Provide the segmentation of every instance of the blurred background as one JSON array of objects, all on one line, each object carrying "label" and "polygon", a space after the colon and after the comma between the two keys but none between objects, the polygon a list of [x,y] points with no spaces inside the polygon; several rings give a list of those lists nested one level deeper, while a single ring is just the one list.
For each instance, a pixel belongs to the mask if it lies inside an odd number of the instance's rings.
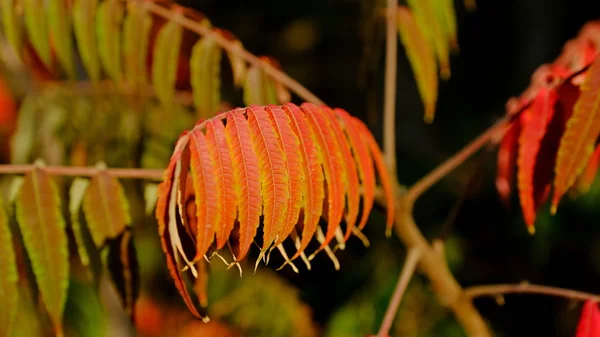
[{"label": "blurred background", "polygon": [[[384,238],[384,216],[379,209],[372,214],[365,232],[372,244],[366,249],[356,237],[350,240],[346,250],[336,252],[342,268],[337,272],[324,254],[316,258],[310,271],[301,266],[299,275],[288,268],[275,272],[279,259],[252,275],[248,266],[243,278],[215,262],[210,265],[208,312],[216,323],[205,325],[192,320],[167,274],[152,215],[144,215],[140,182],[126,182],[135,191],[128,195],[137,214],[134,234],[140,268],[141,290],[136,324],[140,336],[365,336],[377,332],[406,253],[398,238]],[[432,125],[423,124],[423,108],[403,46],[399,46],[397,108],[398,180],[409,186],[503,116],[505,101],[525,89],[535,68],[556,58],[566,40],[574,37],[585,22],[600,18],[600,2],[593,0],[563,0],[491,1],[479,0],[475,12],[466,12],[462,1],[456,1],[460,52],[451,57],[451,79],[441,82],[436,118]],[[600,183],[595,182],[588,194],[563,201],[556,216],[550,216],[546,205],[540,210],[534,237],[527,233],[516,197],[508,209],[500,202],[494,186],[496,151],[483,150],[429,191],[416,204],[415,219],[428,239],[445,238],[447,259],[461,285],[528,282],[600,293],[600,232],[597,227],[600,217]],[[381,141],[385,23],[381,12],[382,0],[277,1],[191,0],[178,2],[204,13],[215,26],[232,31],[253,54],[275,56],[284,70],[332,107],[341,107],[364,120]],[[84,159],[77,149],[77,131],[56,137],[56,130],[71,130],[51,117],[43,123],[58,123],[39,142],[48,149],[36,149],[51,163],[92,163],[101,157],[110,166],[127,166],[131,153],[139,154],[136,136],[154,141],[149,154],[141,150],[143,167],[165,168],[173,140],[194,121],[186,117],[174,119],[158,112],[139,122],[121,99],[108,100],[103,107],[85,100],[72,100],[63,92],[53,92],[43,99],[59,103],[66,115],[65,104],[78,111],[105,109],[104,120],[90,122],[83,112],[74,125],[100,124],[121,121],[114,135],[103,135],[102,151],[87,151]],[[502,305],[487,297],[474,302],[498,336],[573,336],[582,303],[533,295],[508,295]],[[410,284],[390,336],[464,336],[451,314],[437,303],[425,279],[417,274]],[[101,323],[97,318],[102,311],[91,294],[76,284],[70,288],[84,303],[67,305],[67,316],[78,322],[82,335],[91,336]],[[17,104],[23,104],[24,85],[13,70],[5,72],[7,92],[15,92]],[[0,113],[0,145],[8,145],[5,126],[15,124],[16,118]],[[243,105],[238,91],[223,98],[235,106]],[[52,142],[70,144],[64,154],[54,146]],[[56,105],[36,103],[37,109],[50,109]],[[29,153],[20,159],[27,163],[35,154]],[[90,129],[88,141],[99,136]],[[9,161],[5,150],[1,162]]]}]

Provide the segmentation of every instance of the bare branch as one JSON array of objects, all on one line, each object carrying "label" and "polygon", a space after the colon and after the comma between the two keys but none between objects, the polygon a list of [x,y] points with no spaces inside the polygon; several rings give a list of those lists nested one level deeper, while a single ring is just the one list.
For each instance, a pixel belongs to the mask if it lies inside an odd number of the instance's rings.
[{"label": "bare branch", "polygon": [[397,0],[387,0],[387,24],[386,47],[385,82],[384,97],[384,117],[383,115],[384,153],[385,159],[391,174],[396,177],[396,153],[395,120],[396,108],[395,110],[397,83],[397,50],[398,40],[396,28],[397,26]]},{"label": "bare branch", "polygon": [[[94,167],[55,166],[44,166],[43,169],[48,173],[52,175],[69,176],[75,176],[92,177],[103,171],[116,178],[142,179],[154,181],[162,181],[163,170],[159,169],[124,168],[110,168],[102,169]],[[25,174],[34,170],[37,166],[33,164],[27,165],[5,165],[0,165],[0,174]]]},{"label": "bare branch", "polygon": [[229,52],[233,53],[247,61],[249,63],[260,68],[275,80],[281,83],[306,101],[319,105],[324,105],[324,102],[298,82],[286,74],[267,63],[262,61],[257,57],[238,45],[228,40],[219,34],[195,21],[184,16],[162,7],[150,1],[138,0],[128,0],[145,7],[151,12],[164,18],[178,23],[182,26],[202,36],[208,36],[215,40],[222,48]]},{"label": "bare branch", "polygon": [[600,295],[597,295],[574,290],[542,285],[537,285],[525,283],[519,284],[507,284],[487,285],[468,287],[464,292],[466,296],[470,298],[483,297],[494,297],[501,296],[505,294],[527,294],[551,296],[583,301],[590,300],[600,302]]},{"label": "bare branch", "polygon": [[383,321],[378,332],[377,337],[384,337],[388,335],[390,329],[403,296],[410,280],[411,279],[421,255],[421,251],[417,249],[411,249],[408,253],[403,268],[401,272],[392,297],[389,304]]}]

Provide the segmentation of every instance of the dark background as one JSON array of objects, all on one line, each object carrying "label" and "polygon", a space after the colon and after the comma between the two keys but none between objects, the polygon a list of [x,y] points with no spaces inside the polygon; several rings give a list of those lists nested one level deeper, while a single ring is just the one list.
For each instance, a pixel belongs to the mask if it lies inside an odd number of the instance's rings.
[{"label": "dark background", "polygon": [[[552,0],[490,1],[480,0],[476,12],[466,13],[462,1],[455,2],[458,19],[460,53],[452,56],[452,78],[441,84],[436,118],[432,126],[422,123],[422,106],[403,48],[399,48],[397,107],[397,137],[399,182],[409,185],[454,153],[503,115],[505,102],[510,96],[517,95],[527,86],[530,76],[538,66],[555,58],[567,40],[574,37],[584,23],[600,17],[600,1]],[[596,248],[599,234],[597,223],[600,216],[597,187],[585,196],[563,202],[556,217],[549,216],[547,206],[541,209],[535,237],[528,235],[515,197],[510,210],[503,208],[494,189],[495,153],[484,151],[424,195],[417,204],[415,216],[420,227],[430,239],[441,235],[448,215],[466,191],[467,195],[450,230],[452,242],[461,242],[457,249],[458,259],[452,267],[460,283],[465,286],[480,284],[529,282],[569,288],[596,293],[600,292],[600,249]],[[383,19],[374,12],[375,1],[338,0],[328,1],[280,1],[215,0],[211,1],[181,1],[207,14],[215,26],[231,30],[248,50],[258,55],[271,55],[278,59],[286,72],[303,84],[329,105],[344,108],[368,122],[375,135],[380,139],[383,83],[384,28]],[[573,336],[581,304],[561,299],[528,295],[509,295],[502,307],[491,299],[478,299],[475,303],[500,336]],[[302,296],[313,309],[315,320],[325,325],[337,308],[345,304],[352,293],[366,282],[370,274],[368,252],[355,240],[345,252],[340,253],[342,272],[334,272],[328,260],[316,265],[313,271],[285,275],[302,290]],[[405,253],[397,239],[383,240],[381,221],[371,221],[367,233],[372,240],[391,248],[393,258],[399,266]],[[474,175],[473,187],[467,190],[467,185]]]}]

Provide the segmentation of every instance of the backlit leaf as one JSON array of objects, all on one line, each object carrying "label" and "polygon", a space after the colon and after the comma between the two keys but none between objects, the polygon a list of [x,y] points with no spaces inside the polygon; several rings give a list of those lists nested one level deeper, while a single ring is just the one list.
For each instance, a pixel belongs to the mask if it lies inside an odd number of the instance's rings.
[{"label": "backlit leaf", "polygon": [[100,3],[97,13],[96,29],[98,42],[98,49],[101,62],[106,72],[111,78],[117,82],[122,81],[121,48],[121,23],[123,20],[124,11],[122,2],[119,0],[107,0]]},{"label": "backlit leaf", "polygon": [[13,245],[13,241],[7,216],[5,212],[5,206],[0,196],[0,305],[2,309],[0,312],[0,325],[4,331],[11,331],[12,324],[15,320],[19,302],[17,262]]},{"label": "backlit leaf", "polygon": [[48,15],[47,13],[51,40],[56,51],[57,57],[64,69],[70,78],[74,79],[76,75],[73,54],[73,45],[71,35],[71,28],[70,3],[63,0],[50,0],[48,3]]},{"label": "backlit leaf", "polygon": [[153,50],[152,77],[152,82],[158,98],[165,106],[171,105],[175,92],[175,84],[177,77],[177,70],[182,38],[182,27],[177,23],[173,21],[168,21],[160,30],[156,39]]},{"label": "backlit leaf", "polygon": [[584,303],[581,314],[580,319],[578,323],[576,332],[575,337],[596,337],[600,336],[600,313],[598,310],[597,303],[593,301],[589,300]]},{"label": "backlit leaf", "polygon": [[232,161],[228,147],[225,132],[225,127],[220,120],[214,119],[207,123],[206,140],[211,158],[214,163],[212,176],[214,176],[217,186],[216,188],[218,201],[215,205],[217,209],[217,220],[214,226],[217,243],[217,249],[223,248],[233,228],[236,217],[236,193],[232,182],[234,178],[233,172]]},{"label": "backlit leaf", "polygon": [[499,146],[497,161],[497,174],[495,184],[502,201],[506,206],[510,205],[510,199],[515,173],[515,168],[517,160],[519,137],[521,133],[521,126],[520,119],[517,119],[509,126]]},{"label": "backlit leaf", "polygon": [[[445,79],[450,78],[449,49],[449,42],[443,31],[442,27],[436,16],[432,1],[412,0],[407,0],[414,13],[417,24],[428,40],[436,54],[439,63],[441,76]],[[447,0],[438,0],[442,2]]]},{"label": "backlit leaf", "polygon": [[310,103],[303,103],[301,107],[305,113],[310,126],[315,137],[318,156],[323,166],[324,176],[327,183],[327,190],[328,206],[327,219],[328,225],[324,241],[321,246],[321,248],[325,247],[335,235],[335,230],[339,224],[342,218],[344,207],[344,190],[343,173],[344,169],[339,144],[332,130],[332,126],[329,119],[323,116],[324,114],[318,107]]},{"label": "backlit leaf", "polygon": [[23,42],[23,31],[22,27],[20,23],[20,19],[17,13],[16,4],[19,2],[16,0],[2,0],[2,24],[3,32],[8,42],[12,47],[16,55],[20,55],[22,50]]},{"label": "backlit leaf", "polygon": [[318,150],[314,136],[311,127],[305,114],[300,108],[293,104],[289,103],[283,106],[283,108],[290,120],[292,129],[297,136],[300,143],[300,150],[303,164],[302,169],[306,178],[304,186],[302,186],[303,194],[302,208],[303,216],[302,237],[300,246],[297,249],[297,253],[290,259],[292,260],[301,255],[312,239],[316,231],[323,208],[323,200],[325,196],[324,185],[324,176],[319,159]]},{"label": "backlit leaf", "polygon": [[[182,267],[180,254],[188,262],[187,258],[182,254],[180,239],[173,227],[176,226],[176,196],[177,186],[181,169],[181,165],[180,161],[185,144],[180,137],[165,173],[163,181],[159,186],[158,198],[156,206],[156,217],[158,221],[158,230],[163,250],[167,258],[167,265],[176,287],[191,313],[198,318],[203,318],[194,302],[193,302],[180,271]],[[195,272],[193,265],[190,269]],[[182,137],[186,136],[183,133]]]},{"label": "backlit leaf", "polygon": [[97,175],[92,178],[88,187],[83,200],[83,209],[88,226],[94,242],[97,247],[101,247],[106,239],[117,238],[123,231],[131,222],[128,202],[125,196],[123,188],[119,181],[115,178],[110,176],[106,171],[101,170]]},{"label": "backlit leaf", "polygon": [[521,205],[528,228],[533,231],[537,207],[544,201],[549,190],[550,186],[542,183],[542,187],[535,179],[535,169],[541,142],[547,131],[548,126],[554,114],[554,106],[557,99],[556,92],[552,90],[542,89],[533,102],[531,107],[525,110],[520,116],[522,129],[519,139],[519,149],[517,162],[518,168],[518,186]]},{"label": "backlit leaf", "polygon": [[236,191],[236,206],[238,210],[238,219],[240,226],[239,251],[236,256],[236,260],[241,260],[247,253],[251,245],[256,234],[259,223],[259,219],[261,212],[260,177],[257,156],[252,148],[250,128],[247,121],[242,114],[244,112],[237,110],[227,115],[227,124],[225,128],[225,133],[229,149],[232,155],[232,161],[234,176],[233,184]]},{"label": "backlit leaf", "polygon": [[80,221],[80,210],[84,197],[86,191],[89,185],[89,180],[84,178],[75,178],[72,183],[69,192],[69,210],[73,232],[77,246],[79,255],[83,265],[85,266],[89,266],[90,260],[84,240],[83,230]]},{"label": "backlit leaf", "polygon": [[589,71],[585,81],[581,87],[581,95],[575,105],[573,114],[567,123],[565,132],[560,142],[555,168],[554,191],[551,213],[555,213],[560,199],[574,183],[576,178],[583,170],[594,150],[596,140],[600,132],[600,81],[600,58],[596,58]]},{"label": "backlit leaf", "polygon": [[76,0],[73,10],[73,22],[77,46],[86,70],[90,79],[94,82],[100,80],[100,62],[98,54],[96,31],[96,13],[98,0]]},{"label": "backlit leaf", "polygon": [[16,202],[16,217],[33,270],[42,301],[48,312],[56,333],[62,333],[62,317],[67,293],[69,272],[67,236],[65,230],[65,222],[62,216],[57,187],[40,164],[34,170],[26,174],[24,182]]},{"label": "backlit leaf", "polygon": [[277,104],[278,102],[276,92],[273,81],[271,81],[261,68],[251,65],[246,74],[244,82],[244,103],[247,105],[260,105]]},{"label": "backlit leaf", "polygon": [[[227,50],[227,55],[230,63],[233,75],[233,81],[235,86],[241,86],[242,84],[247,70],[246,61],[236,53]],[[228,31],[223,29],[215,29],[215,32],[228,40],[238,48],[243,49],[243,44]]]},{"label": "backlit leaf", "polygon": [[437,67],[435,59],[435,55],[422,31],[413,17],[410,10],[401,6],[398,10],[398,28],[401,40],[404,46],[413,71],[422,100],[425,107],[425,119],[428,123],[433,121],[437,99],[438,83]]},{"label": "backlit leaf", "polygon": [[219,214],[216,208],[211,206],[216,204],[218,201],[217,183],[215,178],[212,174],[215,169],[215,164],[211,159],[205,134],[201,130],[197,129],[190,132],[190,138],[191,170],[193,182],[193,186],[196,198],[196,207],[197,211],[196,215],[200,223],[206,224],[196,229],[196,255],[193,262],[199,261],[207,252],[215,237],[215,225],[218,221]]},{"label": "backlit leaf", "polygon": [[221,100],[220,96],[221,88],[220,72],[221,56],[222,52],[220,47],[212,37],[208,36],[199,40],[193,47],[190,61],[191,65],[191,81],[194,97],[194,103],[198,111],[198,118],[209,118],[218,112]]},{"label": "backlit leaf", "polygon": [[450,43],[453,49],[458,49],[457,36],[457,31],[456,14],[454,8],[454,0],[438,0],[431,2],[441,26],[445,36]]},{"label": "backlit leaf", "polygon": [[248,122],[250,130],[251,142],[254,146],[254,151],[257,155],[260,180],[264,220],[263,225],[263,243],[261,254],[265,252],[269,247],[277,238],[278,234],[283,231],[284,227],[290,194],[289,189],[289,174],[284,159],[282,143],[278,142],[278,135],[275,131],[267,111],[263,107],[255,106],[247,107],[246,113],[248,117]]},{"label": "backlit leaf", "polygon": [[123,25],[123,43],[122,47],[124,60],[124,69],[126,81],[138,86],[142,86],[146,84],[148,80],[147,69],[148,48],[150,35],[150,29],[152,26],[152,18],[145,8],[138,6],[131,6],[128,10]]},{"label": "backlit leaf", "polygon": [[38,15],[41,4],[36,0],[23,0],[22,2],[25,24],[28,33],[28,37],[37,55],[46,67],[51,68],[51,53],[47,23],[47,19],[45,15]]},{"label": "backlit leaf", "polygon": [[579,177],[577,183],[577,189],[579,193],[587,193],[589,190],[596,177],[599,165],[600,165],[600,146],[596,146],[595,150],[588,162],[583,172]]}]

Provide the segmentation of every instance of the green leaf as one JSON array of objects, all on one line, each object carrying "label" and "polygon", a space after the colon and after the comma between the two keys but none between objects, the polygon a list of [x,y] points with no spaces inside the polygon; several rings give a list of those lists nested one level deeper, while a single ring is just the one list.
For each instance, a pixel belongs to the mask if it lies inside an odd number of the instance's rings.
[{"label": "green leaf", "polygon": [[137,6],[133,6],[128,12],[124,21],[123,42],[123,49],[125,66],[124,67],[126,79],[131,83],[140,86],[147,84],[147,65],[148,49],[150,33],[150,29],[152,25],[152,18],[144,7]]},{"label": "green leaf", "polygon": [[6,37],[8,42],[12,47],[14,49],[15,55],[21,55],[22,48],[23,44],[23,34],[22,27],[20,23],[20,19],[17,14],[15,5],[18,0],[2,0],[1,4],[2,6],[2,16],[3,32]]},{"label": "green leaf", "polygon": [[78,49],[87,72],[90,79],[94,82],[98,81],[100,78],[100,65],[98,57],[98,52],[95,26],[95,20],[98,0],[76,0],[73,10],[74,28]]},{"label": "green leaf", "polygon": [[80,221],[79,222],[81,205],[86,191],[89,185],[89,180],[84,178],[75,178],[72,183],[69,192],[69,211],[71,220],[71,224],[73,231],[79,254],[82,264],[86,267],[90,265],[90,259],[85,244],[83,230]]},{"label": "green leaf", "polygon": [[15,320],[19,302],[18,289],[18,273],[16,257],[14,251],[12,238],[9,226],[9,222],[5,212],[4,204],[0,195],[0,306],[3,310],[0,310],[0,327],[6,331],[11,331],[11,326]]},{"label": "green leaf", "polygon": [[159,100],[163,105],[167,106],[172,103],[175,93],[175,86],[177,75],[177,70],[181,44],[182,36],[182,27],[174,21],[170,21],[162,27],[157,36],[153,51],[152,80],[156,94]]},{"label": "green leaf", "polygon": [[206,119],[212,117],[218,112],[220,103],[220,89],[221,85],[220,74],[220,66],[222,53],[221,49],[214,39],[210,37],[206,37],[199,40],[192,49],[191,64],[191,83],[193,91],[194,102],[198,112],[198,118]]},{"label": "green leaf", "polygon": [[152,215],[155,207],[156,205],[158,188],[158,184],[156,183],[146,183],[144,187],[145,213],[148,215]]},{"label": "green leaf", "polygon": [[248,106],[256,104],[257,105],[262,105],[275,104],[279,103],[273,81],[263,72],[261,68],[251,65],[247,71],[244,83],[244,104]]},{"label": "green leaf", "polygon": [[434,8],[435,13],[440,23],[441,28],[446,38],[450,43],[453,49],[458,49],[457,36],[457,30],[456,15],[453,0],[438,0],[436,1],[432,1],[432,5]]},{"label": "green leaf", "polygon": [[[227,54],[232,71],[233,75],[233,82],[236,87],[241,86],[247,69],[246,65],[246,61],[236,53],[229,50]],[[221,29],[215,29],[214,31],[221,36],[226,39],[239,50],[243,50],[243,45],[233,34],[228,31]]]},{"label": "green leaf", "polygon": [[104,244],[105,240],[115,238],[119,236],[131,222],[129,211],[129,205],[124,193],[123,187],[118,180],[111,176],[105,171],[100,171],[91,181],[83,199],[83,208],[85,217],[92,237],[96,247],[100,247]]},{"label": "green leaf", "polygon": [[40,6],[44,5],[37,0],[22,0],[25,23],[28,33],[29,39],[35,51],[44,64],[51,70],[51,51],[50,47],[48,29],[45,15],[39,15],[40,11]]},{"label": "green leaf", "polygon": [[73,54],[73,45],[71,35],[71,18],[68,14],[68,2],[63,0],[48,0],[48,18],[49,22],[50,36],[55,47],[58,60],[70,78],[74,79],[76,75]]},{"label": "green leaf", "polygon": [[73,332],[72,336],[85,337],[104,337],[108,336],[107,332],[109,324],[106,312],[100,302],[96,288],[92,285],[78,281],[74,278],[72,278],[69,285],[68,296],[65,312],[65,325]]},{"label": "green leaf", "polygon": [[445,79],[450,78],[449,45],[449,41],[445,35],[436,15],[434,7],[432,5],[431,1],[415,0],[408,0],[408,3],[412,9],[417,23],[421,31],[425,34],[436,53],[440,68],[441,77]]},{"label": "green leaf", "polygon": [[97,15],[96,27],[98,42],[98,47],[100,59],[107,74],[114,80],[118,82],[122,81],[121,58],[121,23],[123,19],[124,12],[123,5],[120,0],[106,0],[99,5]]},{"label": "green leaf", "polygon": [[410,10],[403,6],[398,7],[398,29],[401,41],[404,47],[412,68],[419,92],[425,108],[425,121],[429,123],[433,121],[436,106],[438,90],[438,82],[437,69],[434,52],[419,28]]},{"label": "green leaf", "polygon": [[42,164],[37,164],[34,170],[26,174],[24,182],[16,203],[16,217],[37,283],[41,299],[47,310],[57,335],[62,333],[62,318],[67,294],[69,271],[67,236],[65,230],[65,222],[61,214],[60,201],[57,187],[43,168]]},{"label": "green leaf", "polygon": [[37,122],[38,118],[37,113],[38,107],[37,96],[34,94],[28,94],[24,99],[19,110],[17,124],[17,129],[16,129],[11,142],[11,163],[16,164],[25,164],[30,163],[30,156],[33,150],[33,146],[37,131]]}]

